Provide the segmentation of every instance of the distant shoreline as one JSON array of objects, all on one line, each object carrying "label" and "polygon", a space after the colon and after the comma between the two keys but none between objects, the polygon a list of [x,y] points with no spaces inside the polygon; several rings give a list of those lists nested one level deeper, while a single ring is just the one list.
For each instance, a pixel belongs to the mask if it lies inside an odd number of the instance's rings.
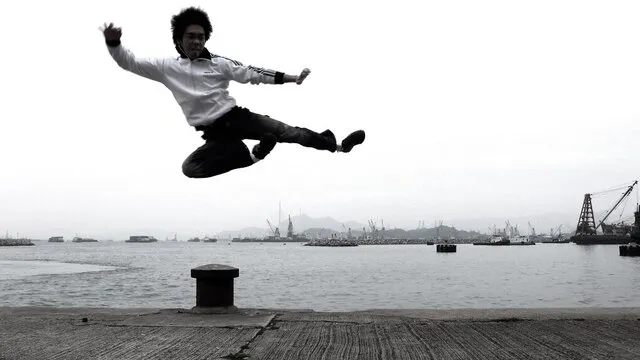
[{"label": "distant shoreline", "polygon": [[34,245],[32,241],[28,239],[8,239],[4,238],[6,239],[0,239],[0,246],[32,246]]}]

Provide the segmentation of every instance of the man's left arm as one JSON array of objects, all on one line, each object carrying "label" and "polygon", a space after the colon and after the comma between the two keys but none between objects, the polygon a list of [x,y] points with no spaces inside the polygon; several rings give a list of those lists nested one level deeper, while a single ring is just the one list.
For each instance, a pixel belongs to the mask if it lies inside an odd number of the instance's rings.
[{"label": "man's left arm", "polygon": [[298,85],[302,83],[310,73],[310,70],[306,68],[298,75],[289,75],[282,72],[251,66],[245,66],[241,63],[234,60],[224,59],[226,67],[227,74],[229,78],[240,83],[263,84],[279,84],[295,82]]}]

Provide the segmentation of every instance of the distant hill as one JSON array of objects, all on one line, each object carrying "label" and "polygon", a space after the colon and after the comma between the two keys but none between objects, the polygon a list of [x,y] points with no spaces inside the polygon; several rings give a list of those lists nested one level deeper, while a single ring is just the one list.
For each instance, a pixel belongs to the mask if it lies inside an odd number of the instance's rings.
[{"label": "distant hill", "polygon": [[[295,233],[302,233],[309,229],[324,229],[329,234],[343,231],[343,224],[346,229],[362,229],[365,225],[353,221],[341,222],[330,217],[312,218],[304,214],[297,216],[292,216],[291,219]],[[265,226],[264,228],[254,227],[249,227],[238,230],[230,231],[223,231],[216,234],[216,236],[222,238],[245,237],[261,237],[271,235],[271,230]],[[286,236],[288,225],[288,216],[278,226],[281,236]]]},{"label": "distant hill", "polygon": [[248,227],[239,230],[231,231],[223,231],[218,233],[214,236],[221,238],[249,237],[263,237],[269,235],[270,233],[269,229],[265,228],[252,227]]},{"label": "distant hill", "polygon": [[[341,222],[330,217],[312,218],[304,214],[299,216],[292,216],[291,220],[294,228],[294,232],[301,232],[311,228],[330,229],[338,232],[343,231],[343,224],[346,229],[352,228],[353,229],[361,229],[366,225],[353,221]],[[288,224],[288,217],[279,224],[280,231],[286,231]]]},{"label": "distant hill", "polygon": [[[399,229],[399,228],[382,230],[378,229],[380,235],[385,238],[414,239],[436,239],[438,236],[442,239],[449,239],[454,238],[458,240],[468,240],[481,238],[483,235],[474,231],[469,231],[459,230],[454,227],[444,226],[440,226],[439,230],[435,228],[426,228],[410,230]],[[339,235],[340,231],[334,231],[330,229],[322,228],[311,228],[304,231],[303,234],[312,237],[329,237],[333,235]],[[356,230],[352,229],[352,236],[357,237],[363,234],[363,230]]]},{"label": "distant hill", "polygon": [[[513,225],[518,225],[521,234],[530,234],[529,223],[534,227],[537,233],[549,233],[550,229],[557,230],[562,223],[562,232],[567,233],[575,228],[575,220],[573,215],[552,213],[527,217],[500,218],[496,217],[472,218],[449,220],[447,222],[454,225],[441,225],[440,230],[440,238],[470,239],[479,237],[490,233],[489,229],[495,225],[498,229],[503,229],[507,220]],[[330,217],[313,218],[303,214],[291,217],[295,233],[300,233],[312,236],[325,237],[344,232],[350,228],[353,236],[361,235],[363,227],[370,231],[368,224],[364,224],[354,221],[347,221],[343,222]],[[409,230],[397,228],[385,230],[385,237],[402,238],[433,239],[438,236],[436,227]],[[271,231],[265,223],[265,227],[249,227],[238,230],[218,232],[216,236],[222,238],[245,237],[262,237],[271,235]],[[281,236],[286,236],[288,221],[286,216],[278,226]]]},{"label": "distant hill", "polygon": [[489,228],[493,228],[494,224],[499,229],[505,228],[505,222],[509,221],[512,226],[518,226],[521,234],[530,234],[529,223],[535,230],[537,234],[548,233],[553,229],[555,233],[562,224],[561,230],[564,234],[575,230],[579,213],[574,214],[558,213],[548,213],[529,216],[508,217],[503,218],[493,217],[464,218],[449,220],[447,222],[461,228],[478,231],[482,233],[489,233]]},{"label": "distant hill", "polygon": [[443,225],[438,228],[425,228],[409,230],[399,229],[384,230],[385,237],[392,238],[406,238],[429,239],[436,239],[438,236],[442,239],[448,239],[452,238],[459,239],[475,239],[481,236],[480,232],[460,230],[453,227]]}]

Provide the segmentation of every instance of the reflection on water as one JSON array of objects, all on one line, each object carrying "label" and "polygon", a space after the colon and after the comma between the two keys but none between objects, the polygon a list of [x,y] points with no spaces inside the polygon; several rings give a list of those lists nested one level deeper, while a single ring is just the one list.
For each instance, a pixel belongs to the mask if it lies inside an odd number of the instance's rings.
[{"label": "reflection on water", "polygon": [[107,266],[87,264],[67,263],[48,261],[4,261],[0,260],[0,279],[2,280],[23,278],[31,276],[42,275],[67,274],[112,270],[117,268],[111,266]]}]

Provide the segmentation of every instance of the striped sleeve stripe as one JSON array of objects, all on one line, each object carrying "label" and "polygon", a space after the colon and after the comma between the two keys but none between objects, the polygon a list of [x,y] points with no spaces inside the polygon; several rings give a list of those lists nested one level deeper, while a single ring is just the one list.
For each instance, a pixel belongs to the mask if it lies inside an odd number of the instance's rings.
[{"label": "striped sleeve stripe", "polygon": [[239,66],[243,66],[243,64],[241,62],[225,57],[218,55],[212,55],[212,57],[217,57],[225,59],[233,63],[234,65]]},{"label": "striped sleeve stripe", "polygon": [[254,66],[249,66],[248,68],[252,70],[258,72],[256,73],[267,75],[265,76],[275,77],[276,74],[275,71],[262,68],[252,67]]},{"label": "striped sleeve stripe", "polygon": [[[248,66],[248,68],[260,74],[262,74],[271,77],[276,77],[276,71],[271,70],[252,66]],[[217,57],[225,59],[233,63],[234,65],[239,66],[244,66],[241,62],[225,57],[218,55],[212,55],[212,57]]]}]

